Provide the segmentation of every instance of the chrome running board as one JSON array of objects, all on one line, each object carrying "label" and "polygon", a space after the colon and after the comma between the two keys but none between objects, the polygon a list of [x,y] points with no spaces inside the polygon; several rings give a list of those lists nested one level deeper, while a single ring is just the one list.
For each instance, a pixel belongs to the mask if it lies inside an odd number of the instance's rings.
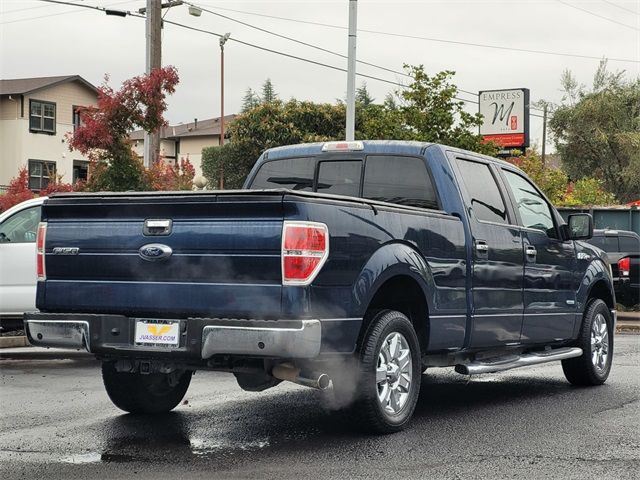
[{"label": "chrome running board", "polygon": [[515,356],[501,357],[472,362],[468,364],[459,364],[455,366],[455,372],[465,375],[472,375],[488,373],[493,373],[521,367],[535,365],[549,362],[562,360],[581,356],[584,351],[580,348],[569,348],[567,347],[526,354]]}]

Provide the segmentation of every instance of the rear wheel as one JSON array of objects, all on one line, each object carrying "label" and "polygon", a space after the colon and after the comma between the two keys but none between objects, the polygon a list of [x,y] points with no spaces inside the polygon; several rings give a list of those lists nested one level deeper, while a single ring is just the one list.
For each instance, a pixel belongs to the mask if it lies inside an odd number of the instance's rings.
[{"label": "rear wheel", "polygon": [[583,322],[577,344],[583,351],[582,356],[562,361],[563,372],[568,381],[574,385],[583,386],[602,385],[606,380],[610,372],[613,354],[613,338],[611,313],[605,302],[599,299],[594,299],[588,305],[583,317]]},{"label": "rear wheel", "polygon": [[405,427],[414,412],[420,390],[421,374],[421,362],[418,338],[410,321],[405,315],[396,311],[386,310],[377,313],[367,328],[358,353],[359,359],[359,368],[358,389],[355,402],[352,409],[365,429],[379,433],[389,433],[398,431]]},{"label": "rear wheel", "polygon": [[102,362],[102,377],[108,395],[113,403],[119,408],[127,412],[155,414],[168,412],[177,406],[183,398],[190,384],[192,371],[176,371],[169,374],[157,373],[146,374],[123,372],[117,372],[113,362]]}]

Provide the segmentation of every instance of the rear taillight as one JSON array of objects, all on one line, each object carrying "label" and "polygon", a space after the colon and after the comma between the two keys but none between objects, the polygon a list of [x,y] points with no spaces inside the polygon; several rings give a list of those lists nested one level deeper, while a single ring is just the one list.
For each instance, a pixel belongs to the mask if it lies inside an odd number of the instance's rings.
[{"label": "rear taillight", "polygon": [[630,272],[630,257],[624,257],[618,261],[618,265],[619,273],[620,276],[629,276]]},{"label": "rear taillight", "polygon": [[321,223],[289,221],[285,221],[283,226],[282,249],[282,272],[284,285],[306,285],[312,282],[322,267],[328,256],[329,250],[329,237],[327,225]]},{"label": "rear taillight", "polygon": [[37,268],[37,280],[42,281],[46,280],[45,259],[45,246],[47,222],[41,222],[38,226],[36,242]]}]

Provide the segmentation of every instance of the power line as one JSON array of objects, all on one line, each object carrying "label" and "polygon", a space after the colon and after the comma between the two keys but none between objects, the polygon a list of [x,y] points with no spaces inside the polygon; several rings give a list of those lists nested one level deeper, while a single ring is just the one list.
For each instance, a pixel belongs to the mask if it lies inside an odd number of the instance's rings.
[{"label": "power line", "polygon": [[[359,32],[422,40],[426,41],[442,43],[503,50],[566,57],[601,60],[602,56],[585,55],[545,50],[530,49],[504,46],[498,45],[459,41],[432,37],[428,37],[366,29],[358,28]],[[249,15],[274,19],[335,29],[340,29],[344,30],[347,28],[342,26],[318,22],[278,16],[221,7],[216,7],[216,9]],[[631,63],[640,63],[640,60],[634,59],[607,57],[609,61],[615,61]]]},{"label": "power line", "polygon": [[[203,7],[186,2],[184,3],[198,8],[204,11],[217,16],[274,36],[294,42],[308,47],[346,59],[348,59],[347,55],[342,54],[338,52],[288,36],[242,21],[226,15],[221,14]],[[362,60],[357,60],[355,62],[406,77],[413,78],[410,74],[400,71]],[[472,92],[464,89],[458,88],[458,91],[472,95],[477,96],[477,92]]]},{"label": "power line", "polygon": [[[228,40],[247,46],[278,55],[330,69],[342,72],[348,72],[345,68],[340,67],[284,52],[248,42],[243,41],[235,37],[230,37]],[[209,30],[202,29],[177,22],[168,20],[164,20],[165,23],[218,37],[223,35]],[[395,81],[367,74],[356,72],[358,76],[405,88],[409,88],[405,84]],[[456,100],[474,104],[478,104],[477,101],[465,99],[460,97],[454,97]]]},{"label": "power line", "polygon": [[[77,9],[62,12],[54,13],[33,17],[31,17],[0,22],[0,25],[16,23],[62,15],[81,12],[83,8],[86,9],[96,10],[106,12],[118,12],[118,14],[130,14],[130,12],[118,11],[111,11],[108,7],[129,3],[131,3],[136,0],[127,0],[109,4],[104,7],[62,1],[48,0],[39,0],[39,1],[67,6],[82,7]],[[21,10],[26,10],[38,8],[43,8],[41,7],[32,7],[30,8]],[[42,7],[47,7],[50,5],[45,5]]]},{"label": "power line", "polygon": [[[212,14],[243,25],[271,35],[281,38],[309,47],[343,58],[347,58],[347,56],[342,54],[295,38],[280,34],[264,28],[221,14],[188,2],[184,2],[188,5],[190,5]],[[413,79],[413,77],[407,73],[388,68],[383,66],[364,61],[356,60],[359,63],[381,69],[389,72],[408,77]],[[477,97],[478,92],[474,92],[460,88],[458,88],[458,91]],[[536,110],[543,111],[542,109],[533,106],[529,107]]]},{"label": "power line", "polygon": [[601,15],[593,12],[589,10],[571,4],[562,0],[555,0],[558,2],[566,6],[570,7],[588,14],[605,20],[625,27],[636,31],[640,31],[640,29],[635,27]]},{"label": "power line", "polygon": [[[284,39],[330,54],[346,59],[347,55],[327,49],[323,47],[300,40],[295,38],[280,34],[264,28],[221,14],[200,6],[185,2],[189,5],[193,6],[213,15],[223,18],[259,31]],[[357,62],[366,65],[381,69],[393,73],[404,76],[410,77],[412,76],[404,72],[385,67],[361,60],[357,60]]]},{"label": "power line", "polygon": [[[230,37],[229,40],[240,44],[285,57],[342,72],[348,71],[343,68],[306,58],[240,40],[236,37]],[[222,34],[173,21],[164,19],[163,22],[169,24],[190,30],[215,36],[221,38]],[[409,88],[405,84],[395,81],[371,75],[355,72],[358,76],[404,88]],[[108,12],[109,10],[103,7],[88,5],[82,5],[82,7],[94,10]],[[474,100],[470,100],[460,97],[452,97],[456,100],[477,105],[479,102]],[[40,1],[65,5],[69,5],[71,3],[60,0],[40,0]],[[126,15],[141,18],[147,18],[143,15],[141,15],[128,11],[126,12],[119,12]],[[532,114],[530,115],[542,118],[540,115]],[[537,109],[535,106],[529,108]]]},{"label": "power line", "polygon": [[622,10],[638,15],[640,14],[639,12],[633,10],[622,6],[610,1],[604,0],[600,0],[607,4],[611,5]]},{"label": "power line", "polygon": [[[51,6],[49,5],[41,5],[39,6],[35,6],[24,8],[15,9],[15,10],[4,11],[3,14],[9,14],[16,13],[24,11],[39,9],[45,8],[49,8]],[[76,0],[74,3],[85,1],[83,0]]]}]

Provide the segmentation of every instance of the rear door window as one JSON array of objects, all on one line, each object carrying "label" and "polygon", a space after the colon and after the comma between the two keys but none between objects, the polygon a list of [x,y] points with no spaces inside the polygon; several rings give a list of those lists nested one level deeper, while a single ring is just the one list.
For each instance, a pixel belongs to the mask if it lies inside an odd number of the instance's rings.
[{"label": "rear door window", "polygon": [[262,165],[255,176],[251,184],[251,189],[270,189],[285,188],[293,190],[308,191],[313,191],[313,184],[315,164],[315,159],[312,157],[303,157],[269,161]]},{"label": "rear door window", "polygon": [[477,219],[484,221],[507,224],[508,220],[506,207],[495,179],[487,164],[460,159],[458,159],[458,164],[463,178],[463,182],[465,186],[471,202],[471,206]]},{"label": "rear door window", "polygon": [[358,161],[324,161],[319,163],[317,187],[317,191],[321,193],[325,193],[358,197],[360,193],[361,168],[362,162]]},{"label": "rear door window", "polygon": [[416,157],[405,157],[381,155],[373,155],[366,158],[363,191],[363,198],[418,207],[435,209],[439,208],[436,191],[426,166],[424,159]]}]

